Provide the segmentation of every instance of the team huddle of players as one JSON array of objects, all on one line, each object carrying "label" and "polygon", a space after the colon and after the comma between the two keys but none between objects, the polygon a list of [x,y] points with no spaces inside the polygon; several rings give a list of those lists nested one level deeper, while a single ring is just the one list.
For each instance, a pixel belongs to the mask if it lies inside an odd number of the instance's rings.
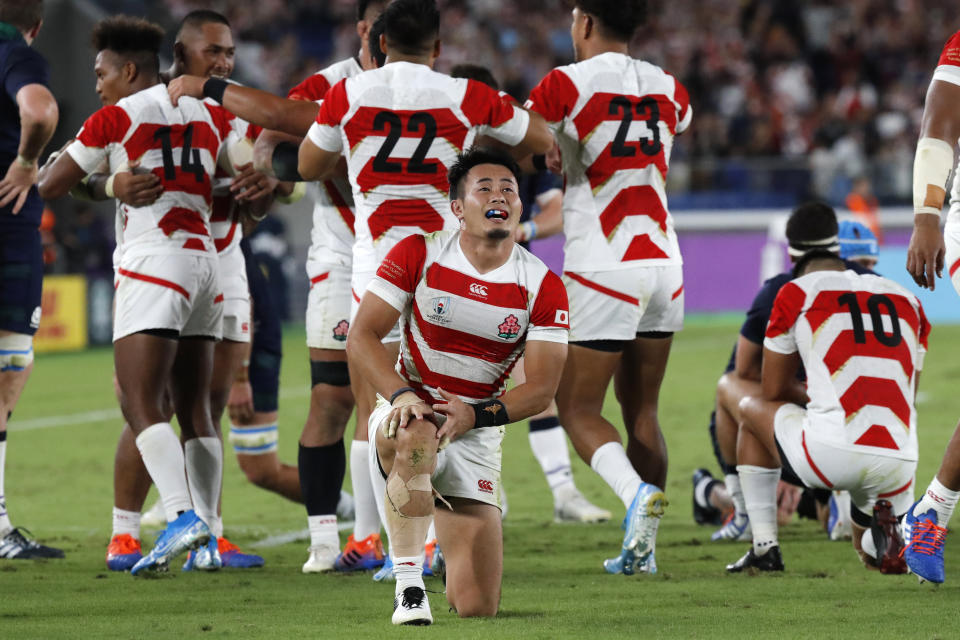
[{"label": "team huddle of players", "polygon": [[[38,149],[20,150],[10,170],[30,170],[25,189],[0,185],[0,206],[27,194],[36,180],[41,198],[77,197],[117,200],[114,345],[117,393],[126,423],[116,452],[114,525],[107,566],[134,574],[166,568],[173,557],[190,549],[184,569],[260,566],[263,558],[243,553],[224,538],[220,500],[223,458],[220,417],[229,408],[231,441],[244,471],[258,484],[306,505],[312,545],[303,572],[380,568],[378,579],[395,579],[394,624],[432,623],[423,577],[444,567],[447,600],[460,616],[494,616],[499,606],[503,556],[501,450],[506,424],[542,415],[556,398],[555,435],[542,456],[566,469],[554,488],[557,517],[600,522],[611,515],[587,502],[573,486],[561,423],[576,450],[625,504],[623,543],[603,567],[612,574],[656,573],[655,538],[664,509],[667,456],[656,409],[673,335],[682,328],[684,299],[680,251],[664,192],[673,140],[691,125],[692,110],[683,84],[657,66],[629,57],[628,44],[644,16],[643,1],[576,0],[571,30],[576,62],[553,70],[534,88],[524,106],[467,72],[456,78],[432,70],[440,51],[440,16],[434,0],[358,2],[359,55],[317,72],[283,98],[228,82],[233,65],[233,43],[228,20],[210,11],[193,12],[180,25],[171,69],[159,71],[160,28],[137,18],[112,17],[95,28],[97,91],[105,105],[37,172]],[[942,581],[944,528],[956,499],[952,449],[926,497],[911,507],[917,452],[915,390],[930,327],[918,300],[898,284],[843,263],[834,212],[824,205],[802,205],[786,229],[795,270],[769,287],[763,342],[740,340],[731,374],[718,395],[715,432],[735,513],[718,537],[753,540],[752,548],[727,571],[784,569],[777,537],[777,485],[781,478],[813,489],[849,491],[854,545],[867,565],[902,573],[903,561],[922,578]],[[280,354],[269,302],[240,240],[275,201],[293,202],[308,189],[314,201],[307,328],[313,391],[295,468],[277,460],[277,374]],[[523,176],[549,168],[563,174],[564,269],[561,279],[517,242],[538,228],[521,222]],[[349,457],[356,512],[354,531],[341,551],[337,515],[346,468],[344,431],[355,406],[358,426]],[[152,481],[159,493],[167,526],[147,555],[140,552],[140,512]],[[944,260],[937,233],[917,250],[916,274],[931,286]],[[928,149],[930,214],[943,203],[942,148],[931,142]],[[600,413],[611,379],[623,412],[628,443]],[[947,52],[931,89],[950,91],[958,74]],[[923,139],[956,139],[953,113]],[[20,536],[15,541],[23,557],[57,552]],[[20,344],[0,335],[4,364]],[[707,482],[697,501],[705,508],[715,487]],[[390,553],[382,552],[380,523],[386,527]],[[509,390],[505,384],[517,365],[523,372]],[[29,363],[21,356],[16,363],[24,383]],[[905,514],[905,543],[896,523]]]}]

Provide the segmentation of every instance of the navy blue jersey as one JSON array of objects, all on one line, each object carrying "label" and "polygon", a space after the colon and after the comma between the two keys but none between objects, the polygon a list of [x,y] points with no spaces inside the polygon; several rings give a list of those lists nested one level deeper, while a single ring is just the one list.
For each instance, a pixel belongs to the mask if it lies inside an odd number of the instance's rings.
[{"label": "navy blue jersey", "polygon": [[[2,81],[3,91],[0,101],[0,172],[4,173],[17,156],[20,142],[21,127],[16,96],[17,92],[26,85],[35,84],[48,85],[48,66],[42,55],[30,47],[19,34],[9,34],[4,30],[0,35],[0,81]],[[4,228],[31,226],[39,229],[43,205],[35,186],[31,190],[20,213],[14,217],[12,213],[13,202],[0,210],[0,231]]]}]

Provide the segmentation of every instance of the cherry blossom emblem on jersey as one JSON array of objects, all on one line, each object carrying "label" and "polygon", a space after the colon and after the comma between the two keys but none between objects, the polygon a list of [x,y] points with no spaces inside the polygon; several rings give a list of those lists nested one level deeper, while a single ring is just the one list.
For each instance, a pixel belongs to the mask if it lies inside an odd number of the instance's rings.
[{"label": "cherry blossom emblem on jersey", "polygon": [[510,313],[498,327],[499,332],[498,337],[505,339],[511,339],[515,338],[519,335],[521,328],[518,319],[515,315],[511,314]]},{"label": "cherry blossom emblem on jersey", "polygon": [[345,319],[340,321],[333,329],[333,338],[338,341],[345,342],[347,338],[349,327],[349,322]]}]

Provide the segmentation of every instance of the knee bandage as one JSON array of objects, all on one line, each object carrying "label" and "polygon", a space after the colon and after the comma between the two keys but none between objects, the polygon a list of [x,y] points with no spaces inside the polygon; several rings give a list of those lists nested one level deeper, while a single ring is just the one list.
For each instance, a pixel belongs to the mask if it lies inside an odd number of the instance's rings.
[{"label": "knee bandage", "polygon": [[234,448],[236,454],[251,455],[259,455],[276,452],[279,438],[278,426],[274,425],[263,425],[243,426],[231,425],[228,440]]},{"label": "knee bandage", "polygon": [[34,359],[32,336],[25,334],[13,333],[0,337],[0,372],[13,371],[22,371],[29,367]]},{"label": "knee bandage", "polygon": [[432,493],[432,486],[429,474],[419,474],[412,477],[409,481],[405,481],[398,476],[400,475],[393,474],[387,484],[386,491],[387,497],[395,509],[401,516],[406,517],[400,510],[404,506],[409,503],[411,498],[410,491],[423,491],[427,493]]}]

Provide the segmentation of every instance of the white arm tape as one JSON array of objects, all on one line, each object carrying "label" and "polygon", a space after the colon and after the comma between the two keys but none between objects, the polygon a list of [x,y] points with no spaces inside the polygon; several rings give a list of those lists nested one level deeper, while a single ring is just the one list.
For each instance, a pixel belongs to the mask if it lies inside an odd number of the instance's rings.
[{"label": "white arm tape", "polygon": [[923,137],[918,141],[914,165],[913,190],[914,209],[915,213],[924,213],[940,215],[940,209],[925,204],[928,185],[932,185],[946,190],[947,181],[954,162],[953,145],[939,139],[928,137]]}]

